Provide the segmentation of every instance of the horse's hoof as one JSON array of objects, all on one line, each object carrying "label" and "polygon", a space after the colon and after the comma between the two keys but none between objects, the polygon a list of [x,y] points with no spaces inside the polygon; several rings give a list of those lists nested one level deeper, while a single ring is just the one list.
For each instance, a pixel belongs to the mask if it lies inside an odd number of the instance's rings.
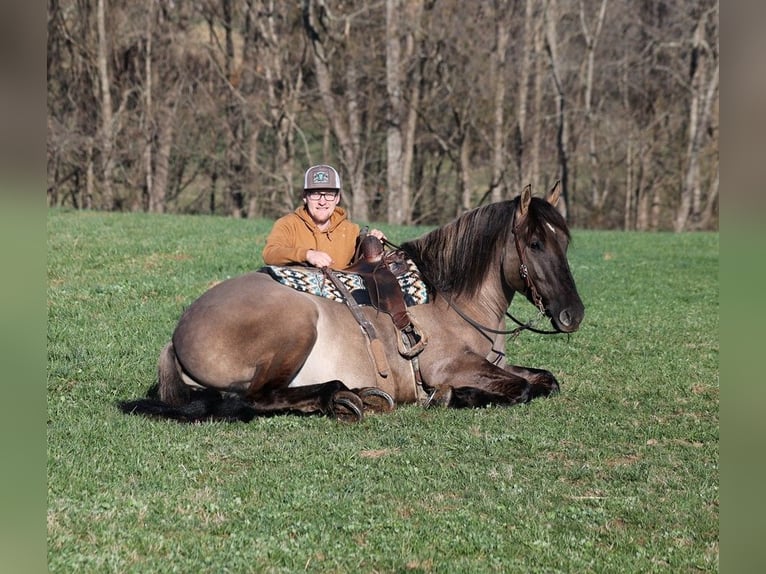
[{"label": "horse's hoof", "polygon": [[361,399],[357,395],[350,391],[338,391],[333,395],[331,406],[331,411],[334,418],[343,422],[360,422],[363,418],[363,413],[364,405]]},{"label": "horse's hoof", "polygon": [[434,389],[424,404],[425,409],[439,407],[448,407],[452,398],[452,386],[448,385],[443,385]]},{"label": "horse's hoof", "polygon": [[560,387],[558,382],[554,375],[549,372],[544,372],[531,381],[532,385],[530,394],[532,398],[553,396],[559,393]]},{"label": "horse's hoof", "polygon": [[361,399],[365,409],[368,409],[374,412],[390,412],[394,410],[395,404],[394,399],[386,392],[381,389],[374,387],[367,387],[358,391],[358,395]]}]

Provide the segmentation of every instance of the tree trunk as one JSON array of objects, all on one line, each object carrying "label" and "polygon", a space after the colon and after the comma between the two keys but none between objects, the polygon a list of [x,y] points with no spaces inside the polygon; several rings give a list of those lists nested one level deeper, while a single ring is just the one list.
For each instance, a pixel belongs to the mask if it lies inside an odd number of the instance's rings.
[{"label": "tree trunk", "polygon": [[[153,151],[154,129],[152,90],[152,60],[153,56],[152,47],[154,7],[154,0],[147,0],[147,18],[145,36],[144,103],[144,134],[145,140],[144,149],[145,193],[148,200],[147,205],[149,212],[154,212],[159,209],[155,202],[153,179]],[[160,213],[164,208],[164,202],[159,208]]]},{"label": "tree trunk", "polygon": [[606,12],[607,0],[602,0],[592,33],[586,20],[585,9],[582,0],[580,0],[580,19],[583,35],[585,40],[587,57],[584,91],[585,125],[588,143],[588,152],[590,167],[591,207],[601,216],[608,191],[606,187],[603,191],[599,191],[599,159],[596,141],[595,115],[593,109],[593,88],[595,64],[595,52]]},{"label": "tree trunk", "polygon": [[719,182],[719,167],[717,162],[716,164],[715,175],[711,184],[710,190],[708,194],[706,203],[699,224],[699,229],[710,229],[713,225],[713,220],[718,204]]},{"label": "tree trunk", "polygon": [[401,69],[400,24],[401,0],[386,0],[386,87],[388,102],[386,117],[387,128],[386,133],[388,199],[387,221],[391,224],[402,224],[404,220],[404,210],[402,192],[402,146],[403,142],[401,120],[402,97],[401,92],[402,88]]},{"label": "tree trunk", "polygon": [[97,9],[98,53],[97,58],[100,82],[101,104],[101,150],[102,186],[102,208],[109,210],[113,209],[114,205],[113,176],[114,163],[113,150],[113,115],[111,93],[111,84],[108,69],[108,54],[105,19],[105,0],[98,0]]},{"label": "tree trunk", "polygon": [[[415,132],[420,94],[419,68],[412,60],[419,42],[419,35],[412,31],[418,31],[422,12],[422,1],[407,1],[403,7],[401,0],[386,0],[386,88],[387,98],[386,119],[386,162],[388,194],[387,219],[388,223],[403,224],[412,222],[412,191],[410,183],[413,157]],[[406,72],[408,66],[412,66],[413,74],[408,78]],[[406,91],[408,98],[404,97]]]},{"label": "tree trunk", "polygon": [[[523,169],[524,179],[517,192],[520,193],[525,185],[531,184],[533,190],[539,189],[541,176],[540,171],[540,162],[543,120],[543,79],[545,75],[545,69],[543,53],[545,48],[544,23],[544,18],[536,18],[534,25],[534,39],[535,69],[533,81],[534,113],[538,118],[531,125],[530,141],[528,159]],[[522,146],[526,149],[526,142]]]},{"label": "tree trunk", "polygon": [[523,30],[523,42],[520,68],[518,78],[516,116],[516,128],[514,136],[514,150],[516,158],[516,186],[519,191],[527,184],[531,183],[530,179],[531,165],[527,165],[526,151],[530,139],[527,133],[527,125],[529,86],[532,56],[538,54],[536,36],[536,25],[534,15],[534,8],[535,2],[531,0],[526,0],[525,7]]},{"label": "tree trunk", "polygon": [[[262,41],[253,44],[253,49],[266,85],[268,104],[269,127],[275,133],[272,174],[258,174],[259,178],[275,189],[268,194],[273,203],[285,210],[293,210],[296,197],[293,181],[294,171],[296,116],[300,108],[300,99],[303,88],[303,68],[299,67],[293,71],[284,69],[283,62],[284,53],[288,48],[278,28],[278,19],[280,15],[273,0],[259,0],[252,6],[253,0],[249,0],[247,16],[255,26]],[[251,136],[251,148],[255,148],[258,142]],[[246,34],[245,50],[249,50],[250,42]]]},{"label": "tree trunk", "polygon": [[229,133],[227,144],[227,169],[226,178],[228,183],[229,197],[229,213],[232,217],[240,218],[245,215],[245,198],[244,185],[248,179],[246,160],[245,143],[247,138],[244,114],[244,106],[238,91],[238,82],[235,78],[239,72],[235,70],[234,33],[234,18],[232,0],[221,0],[223,24],[225,38],[224,55],[225,91],[223,96],[226,108],[226,116]]},{"label": "tree trunk", "polygon": [[628,135],[628,141],[626,146],[625,179],[625,195],[623,219],[623,230],[630,230],[633,228],[634,214],[634,201],[635,197],[634,192],[634,171],[632,141]]},{"label": "tree trunk", "polygon": [[490,74],[494,89],[494,98],[493,105],[494,115],[492,129],[493,133],[492,158],[492,179],[490,183],[491,197],[493,202],[499,201],[506,198],[508,193],[505,177],[507,167],[506,154],[505,98],[506,68],[509,34],[507,22],[498,12],[504,12],[505,5],[496,10],[495,41],[495,48],[491,56],[491,65]]},{"label": "tree trunk", "polygon": [[412,181],[412,172],[414,157],[416,130],[419,111],[420,93],[420,74],[418,65],[416,72],[413,75],[410,93],[410,98],[406,107],[407,111],[407,116],[404,134],[404,149],[402,161],[402,197],[406,203],[407,209],[405,216],[405,224],[413,224],[413,210],[415,199],[413,196]]},{"label": "tree trunk", "polygon": [[692,225],[698,224],[702,216],[700,158],[703,139],[705,135],[705,127],[709,122],[712,105],[719,82],[719,68],[717,62],[713,62],[714,68],[708,77],[710,50],[705,38],[705,29],[709,13],[704,12],[699,17],[693,38],[691,60],[691,99],[689,110],[687,139],[686,170],[682,187],[680,202],[674,221],[674,231],[679,232],[686,230],[691,218]]},{"label": "tree trunk", "polygon": [[[324,42],[332,41],[329,32],[323,36],[319,32],[327,30],[326,22],[318,22],[316,8],[314,2],[303,2],[304,16],[303,20],[305,32],[313,47],[312,56],[317,83],[324,112],[340,149],[341,160],[351,181],[351,202],[350,214],[353,218],[366,221],[368,217],[367,193],[365,188],[364,159],[361,154],[359,129],[361,125],[356,82],[357,74],[355,69],[356,63],[352,58],[352,54],[346,54],[334,60],[346,65],[345,82],[345,92],[342,100],[346,102],[345,107],[336,100],[332,86],[332,71],[327,56],[327,52]],[[340,113],[342,109],[346,110],[346,118]],[[344,188],[349,193],[348,181]]]},{"label": "tree trunk", "polygon": [[461,207],[462,211],[458,215],[471,209],[474,207],[472,199],[472,188],[470,180],[470,139],[466,130],[461,139],[459,151],[459,182],[461,194]]},{"label": "tree trunk", "polygon": [[560,71],[560,65],[557,46],[557,40],[556,19],[559,17],[556,0],[548,0],[545,13],[546,21],[546,45],[549,57],[552,77],[556,93],[556,108],[557,122],[556,145],[558,153],[559,169],[559,177],[562,188],[562,200],[556,206],[566,219],[569,203],[569,184],[568,177],[569,173],[567,112],[566,107],[566,99]]},{"label": "tree trunk", "polygon": [[80,204],[83,209],[87,209],[89,210],[93,208],[93,201],[95,190],[95,171],[93,153],[94,155],[94,143],[92,138],[87,138],[86,147],[86,161],[85,180],[86,178],[84,195],[80,199]]},{"label": "tree trunk", "polygon": [[155,165],[154,185],[150,197],[150,211],[157,213],[165,212],[169,177],[170,160],[174,135],[176,112],[176,104],[180,89],[177,84],[164,99],[158,118],[157,149]]}]

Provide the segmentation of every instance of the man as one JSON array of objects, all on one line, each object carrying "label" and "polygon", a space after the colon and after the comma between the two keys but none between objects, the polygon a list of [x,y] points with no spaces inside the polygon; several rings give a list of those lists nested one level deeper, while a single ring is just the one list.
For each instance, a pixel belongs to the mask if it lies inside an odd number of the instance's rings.
[{"label": "man", "polygon": [[[328,165],[317,165],[311,167],[305,172],[302,205],[293,212],[278,219],[275,223],[267,239],[263,252],[264,264],[272,265],[308,264],[320,268],[327,266],[336,269],[343,269],[352,262],[360,230],[359,226],[348,219],[345,210],[338,205],[341,198],[341,180],[336,170]],[[374,229],[369,233],[381,239],[386,238],[381,231]]]}]

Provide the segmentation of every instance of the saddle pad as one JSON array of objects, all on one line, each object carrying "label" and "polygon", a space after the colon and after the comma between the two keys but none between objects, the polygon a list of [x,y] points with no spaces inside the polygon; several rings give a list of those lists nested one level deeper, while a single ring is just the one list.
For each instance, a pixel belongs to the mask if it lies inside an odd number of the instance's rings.
[{"label": "saddle pad", "polygon": [[[267,274],[280,283],[300,291],[342,302],[343,298],[341,294],[333,284],[324,275],[321,270],[312,267],[298,266],[271,266],[263,266],[259,271]],[[411,306],[429,302],[429,296],[427,288],[420,276],[416,266],[412,261],[407,260],[408,268],[406,272],[397,277],[404,296],[405,306]],[[359,305],[370,305],[370,299],[362,277],[358,274],[339,271],[334,272]]]}]

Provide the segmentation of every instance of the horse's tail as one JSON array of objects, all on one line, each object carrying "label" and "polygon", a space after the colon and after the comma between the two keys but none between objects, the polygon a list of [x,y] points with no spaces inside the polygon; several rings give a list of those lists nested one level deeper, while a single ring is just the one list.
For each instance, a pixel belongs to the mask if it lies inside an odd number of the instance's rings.
[{"label": "horse's tail", "polygon": [[191,422],[217,420],[250,422],[258,413],[252,406],[240,398],[232,396],[223,396],[220,392],[210,389],[200,391],[195,391],[191,394],[195,397],[185,404],[175,406],[156,398],[146,398],[121,402],[117,405],[125,414],[136,414],[153,417],[172,419],[184,422]]},{"label": "horse's tail", "polygon": [[171,341],[164,348],[160,354],[157,367],[158,385],[158,389],[159,399],[172,406],[179,406],[190,402],[190,389],[183,381],[178,367],[176,355]]},{"label": "horse's tail", "polygon": [[158,417],[190,422],[208,420],[250,421],[258,413],[253,407],[238,397],[230,396],[223,396],[220,392],[210,389],[193,392],[183,381],[181,377],[172,343],[168,343],[162,351],[158,361],[158,382],[149,390],[147,398],[121,402],[117,405],[124,413]]}]

